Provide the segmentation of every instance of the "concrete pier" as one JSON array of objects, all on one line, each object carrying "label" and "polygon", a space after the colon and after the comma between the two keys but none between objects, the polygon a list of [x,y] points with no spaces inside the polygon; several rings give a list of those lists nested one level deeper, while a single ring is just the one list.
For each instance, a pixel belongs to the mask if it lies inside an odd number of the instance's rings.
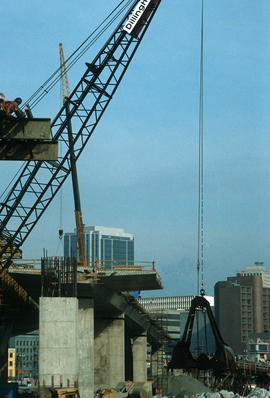
[{"label": "concrete pier", "polygon": [[94,350],[95,354],[95,388],[99,388],[101,386],[116,386],[119,382],[123,382],[125,379],[125,322],[124,315],[120,315],[116,317],[107,319],[101,318],[95,318],[95,346]]},{"label": "concrete pier", "polygon": [[40,300],[40,314],[39,329],[40,333],[39,340],[39,382],[41,387],[72,387],[78,385],[78,370],[77,339],[78,299],[71,297],[57,297],[51,298],[43,296]]},{"label": "concrete pier", "polygon": [[94,307],[92,299],[62,298],[50,298],[44,297],[40,299],[40,323],[39,328],[40,332],[39,355],[39,382],[41,387],[79,387],[80,397],[87,398],[94,395]]},{"label": "concrete pier", "polygon": [[143,382],[147,380],[147,338],[146,333],[143,334],[139,336],[138,336],[133,339],[132,351],[133,357],[133,381],[136,382]]},{"label": "concrete pier", "polygon": [[94,396],[94,299],[79,299],[78,322],[78,335],[77,346],[79,369],[79,390],[81,398],[88,398]]},{"label": "concrete pier", "polygon": [[[125,380],[131,380],[142,383],[146,381],[146,335],[149,344],[154,344],[164,337],[163,333],[150,316],[137,302],[132,296],[125,292],[107,288],[104,283],[89,277],[88,273],[83,273],[84,277],[78,284],[78,297],[40,297],[39,302],[39,328],[38,324],[38,313],[36,309],[19,311],[15,324],[17,333],[39,329],[40,335],[39,360],[39,383],[44,397],[48,393],[47,388],[68,387],[78,386],[81,398],[88,398],[93,395],[95,390],[100,387],[114,387]],[[31,297],[37,300],[41,290],[40,278],[38,274],[30,274],[31,278],[23,273],[18,274],[23,277],[25,283],[24,288],[31,292]],[[136,281],[137,276],[129,279]],[[121,284],[126,284],[124,279]],[[23,325],[24,329],[20,329]]]}]

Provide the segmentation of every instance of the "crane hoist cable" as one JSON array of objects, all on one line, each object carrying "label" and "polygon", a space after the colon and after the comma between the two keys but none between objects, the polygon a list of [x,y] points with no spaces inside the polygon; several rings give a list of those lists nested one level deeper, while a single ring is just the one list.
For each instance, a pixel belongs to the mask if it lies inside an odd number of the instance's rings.
[{"label": "crane hoist cable", "polygon": [[[78,47],[66,60],[66,69],[67,71],[75,65],[76,63],[85,53],[103,34],[114,22],[129,6],[134,0],[121,0],[120,2],[109,14],[93,31]],[[24,107],[28,104],[32,109],[52,90],[62,77],[61,68],[60,66],[33,94],[33,95],[26,100],[22,107]],[[89,42],[90,38],[92,40]]]},{"label": "crane hoist cable", "polygon": [[[201,293],[203,296],[205,293],[203,281],[204,277],[204,134],[204,130],[203,109],[204,111],[203,102],[203,87],[204,79],[203,81],[204,41],[204,0],[202,0],[201,11],[201,38],[200,61],[200,83],[199,106],[199,134],[198,141],[199,139],[198,161],[199,165],[198,166],[198,210],[197,251],[197,294]],[[201,274],[201,289],[200,286],[200,272]]]},{"label": "crane hoist cable", "polygon": [[18,175],[21,171],[23,167],[23,164],[18,170],[10,182],[4,190],[0,196],[0,200],[8,190],[10,186],[11,186]]},{"label": "crane hoist cable", "polygon": [[[59,248],[60,244],[62,244],[63,232],[64,234],[63,225],[63,188],[61,185],[59,192],[60,195],[59,200],[60,204],[59,215],[59,228],[58,233],[59,239],[59,243],[57,247],[57,251]],[[59,97],[60,97],[60,106],[62,106],[64,101],[63,99],[64,97],[65,84],[64,86],[63,80],[61,81]],[[59,152],[61,159],[63,150],[62,145],[62,141],[59,141]],[[66,86],[68,91],[65,95],[70,95],[70,91],[68,79],[67,78],[67,82]],[[60,44],[59,43],[60,51],[60,67],[62,66],[61,57],[62,57]],[[63,62],[65,66],[65,64],[64,53],[63,55]]]}]

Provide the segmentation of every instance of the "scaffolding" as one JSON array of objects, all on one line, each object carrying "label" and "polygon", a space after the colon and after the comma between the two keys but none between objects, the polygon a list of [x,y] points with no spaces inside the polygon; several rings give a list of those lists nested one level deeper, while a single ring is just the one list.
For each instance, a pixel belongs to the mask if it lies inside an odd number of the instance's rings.
[{"label": "scaffolding", "polygon": [[153,352],[151,356],[152,370],[153,386],[155,390],[157,395],[161,395],[166,396],[168,392],[168,374],[167,370],[168,358],[169,353],[168,350],[168,315],[166,310],[158,312],[151,314],[158,324],[165,332],[162,338],[159,342],[159,347]]}]

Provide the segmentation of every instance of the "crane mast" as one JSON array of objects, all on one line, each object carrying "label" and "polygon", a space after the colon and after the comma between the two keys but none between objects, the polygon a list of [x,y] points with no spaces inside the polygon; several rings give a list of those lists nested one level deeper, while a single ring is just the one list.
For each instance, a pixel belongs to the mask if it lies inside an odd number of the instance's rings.
[{"label": "crane mast", "polygon": [[59,43],[60,62],[61,76],[61,81],[62,99],[62,103],[64,104],[66,100],[67,99],[68,99],[71,93],[67,74],[66,65],[63,48],[63,44],[61,43]]},{"label": "crane mast", "polygon": [[[0,206],[0,237],[5,239],[6,243],[0,250],[0,261],[2,257],[2,267],[7,269],[13,256],[24,242],[68,176],[71,171],[69,136],[69,127],[72,119],[73,123],[72,133],[74,157],[77,161],[118,87],[162,0],[136,0],[91,63],[86,61],[86,70],[71,94],[54,119],[51,126],[53,141],[62,143],[63,155],[59,157],[58,161],[30,161],[26,163],[4,202]],[[92,163],[89,158],[89,171],[91,172]],[[127,27],[133,27],[127,31]]]},{"label": "crane mast", "polygon": [[[74,201],[75,211],[75,217],[77,237],[77,244],[79,256],[79,266],[87,267],[85,244],[84,237],[84,225],[82,219],[81,204],[80,199],[78,177],[77,172],[76,161],[74,153],[71,119],[69,119],[68,128],[68,135],[70,150],[70,163],[72,180]],[[69,99],[70,95],[70,90],[65,61],[63,47],[62,43],[59,44],[60,58],[61,77],[62,95],[62,99],[63,103],[66,107],[66,112],[67,118],[70,113]]]}]

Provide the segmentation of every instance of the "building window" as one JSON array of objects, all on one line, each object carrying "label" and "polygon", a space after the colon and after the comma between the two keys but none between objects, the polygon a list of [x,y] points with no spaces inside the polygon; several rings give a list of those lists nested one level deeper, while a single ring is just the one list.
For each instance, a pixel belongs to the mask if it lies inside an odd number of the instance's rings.
[{"label": "building window", "polygon": [[266,344],[259,344],[259,351],[267,352],[268,350],[268,345]]}]

